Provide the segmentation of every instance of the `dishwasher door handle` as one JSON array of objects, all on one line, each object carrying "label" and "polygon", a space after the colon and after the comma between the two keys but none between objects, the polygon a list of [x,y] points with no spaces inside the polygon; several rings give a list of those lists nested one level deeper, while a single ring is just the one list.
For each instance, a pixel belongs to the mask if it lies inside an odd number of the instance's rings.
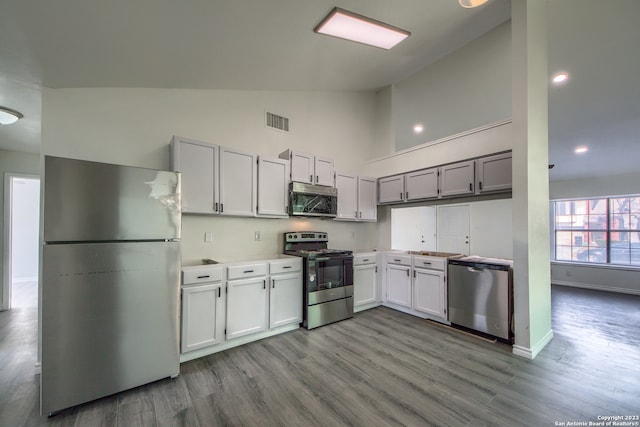
[{"label": "dishwasher door handle", "polygon": [[480,273],[485,271],[485,269],[484,268],[480,268],[468,266],[467,269],[469,272]]}]

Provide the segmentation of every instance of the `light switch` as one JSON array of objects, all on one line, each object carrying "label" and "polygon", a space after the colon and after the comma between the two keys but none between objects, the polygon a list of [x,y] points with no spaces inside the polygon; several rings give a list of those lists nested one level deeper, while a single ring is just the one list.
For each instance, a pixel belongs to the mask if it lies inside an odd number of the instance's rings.
[{"label": "light switch", "polygon": [[260,231],[256,231],[254,235],[255,242],[256,241],[260,241],[261,239],[261,235]]},{"label": "light switch", "polygon": [[204,241],[207,242],[212,242],[213,240],[213,232],[205,232]]}]

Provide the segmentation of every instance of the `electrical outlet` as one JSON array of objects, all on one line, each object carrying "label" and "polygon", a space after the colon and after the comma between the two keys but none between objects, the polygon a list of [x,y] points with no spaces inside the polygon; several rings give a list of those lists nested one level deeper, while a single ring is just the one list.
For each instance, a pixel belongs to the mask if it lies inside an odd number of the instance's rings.
[{"label": "electrical outlet", "polygon": [[204,239],[205,242],[210,243],[213,241],[213,232],[205,232]]},{"label": "electrical outlet", "polygon": [[255,242],[256,241],[260,241],[261,239],[261,233],[260,231],[256,231],[254,235]]}]

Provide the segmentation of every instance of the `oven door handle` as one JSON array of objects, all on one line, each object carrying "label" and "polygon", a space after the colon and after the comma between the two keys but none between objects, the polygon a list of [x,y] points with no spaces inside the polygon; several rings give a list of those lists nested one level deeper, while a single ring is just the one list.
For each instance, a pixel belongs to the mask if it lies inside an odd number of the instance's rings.
[{"label": "oven door handle", "polygon": [[316,258],[313,260],[320,262],[328,261],[332,259],[328,257],[320,257],[322,258],[318,257],[320,258]]}]

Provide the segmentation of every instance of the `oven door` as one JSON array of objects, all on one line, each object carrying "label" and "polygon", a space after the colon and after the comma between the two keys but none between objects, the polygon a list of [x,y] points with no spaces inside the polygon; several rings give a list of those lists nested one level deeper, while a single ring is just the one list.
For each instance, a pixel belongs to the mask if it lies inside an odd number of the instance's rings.
[{"label": "oven door", "polygon": [[312,305],[348,297],[353,296],[353,258],[350,256],[339,256],[337,257],[323,257],[313,258],[308,260],[307,288],[308,305]]}]

